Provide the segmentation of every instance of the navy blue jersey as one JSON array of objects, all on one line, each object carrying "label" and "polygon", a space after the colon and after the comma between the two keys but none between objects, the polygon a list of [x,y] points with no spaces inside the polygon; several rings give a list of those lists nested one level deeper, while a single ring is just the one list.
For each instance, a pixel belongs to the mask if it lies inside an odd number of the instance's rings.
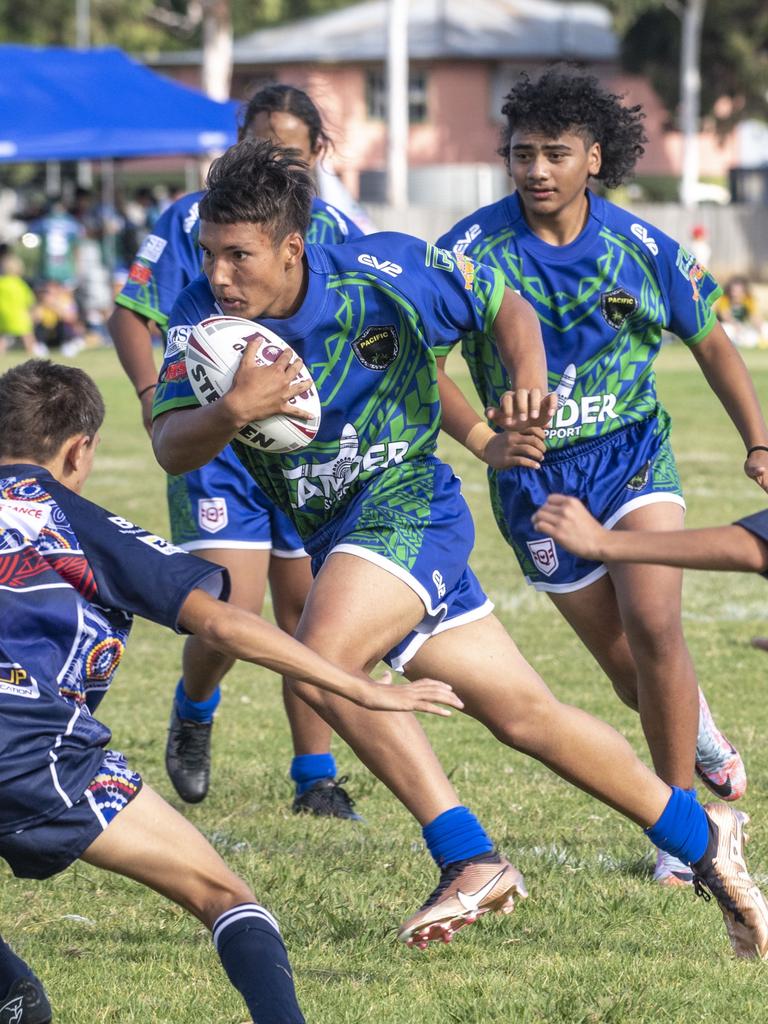
[{"label": "navy blue jersey", "polygon": [[91,715],[111,681],[121,659],[134,613],[176,630],[181,607],[192,590],[200,586],[216,596],[227,596],[229,583],[225,571],[174,547],[166,541],[86,500],[55,480],[48,471],[34,465],[0,465],[0,787],[0,835],[56,817],[81,797],[101,763],[111,732]]},{"label": "navy blue jersey", "polygon": [[[201,271],[201,251],[198,244],[199,228],[199,202],[206,192],[200,191],[182,197],[166,209],[140,247],[129,271],[128,279],[116,299],[116,303],[156,322],[163,329],[167,328],[168,316],[175,300],[184,287],[197,277]],[[310,226],[307,236],[307,242],[322,244],[338,244],[364,236],[357,225],[334,207],[317,197],[313,201]]]},{"label": "navy blue jersey", "polygon": [[[735,525],[739,525],[753,534],[758,537],[768,545],[768,510],[763,510],[736,521]],[[761,574],[768,578],[768,572]]]},{"label": "navy blue jersey", "polygon": [[[406,480],[418,461],[433,457],[440,425],[440,410],[434,349],[453,344],[466,331],[491,331],[505,291],[501,273],[403,234],[381,233],[342,245],[307,247],[307,291],[300,309],[290,318],[262,321],[296,350],[313,376],[323,410],[318,436],[303,450],[284,454],[263,453],[234,439],[230,446],[269,498],[291,517],[305,542],[343,510],[354,496],[385,470]],[[154,400],[154,415],[198,405],[185,368],[186,341],[195,323],[220,312],[206,278],[202,275],[182,293],[171,314],[165,358]]]}]

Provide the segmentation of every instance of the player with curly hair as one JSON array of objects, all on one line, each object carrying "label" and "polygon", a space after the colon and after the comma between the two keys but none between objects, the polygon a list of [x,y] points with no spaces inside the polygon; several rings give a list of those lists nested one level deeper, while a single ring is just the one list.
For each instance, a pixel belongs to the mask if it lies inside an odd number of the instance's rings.
[{"label": "player with curly hair", "polygon": [[[768,490],[768,430],[746,367],[719,324],[712,307],[721,289],[691,253],[653,226],[589,190],[590,178],[614,188],[626,179],[644,150],[643,109],[625,104],[590,75],[554,67],[535,80],[522,73],[506,97],[501,149],[517,191],[461,220],[437,244],[502,270],[508,284],[534,305],[543,331],[550,387],[558,393],[558,410],[546,429],[513,434],[493,412],[485,424],[448,380],[442,392],[445,428],[487,464],[492,504],[501,533],[513,548],[528,582],[548,595],[605,671],[621,699],[639,712],[657,773],[668,783],[689,789],[695,773],[724,800],[741,797],[747,784],[741,756],[716,727],[699,687],[681,626],[681,573],[675,568],[627,564],[576,557],[532,526],[531,516],[552,492],[579,496],[604,526],[621,530],[673,530],[681,527],[685,505],[669,440],[670,420],[657,399],[653,366],[665,329],[676,333],[690,349],[745,443],[745,473]],[[465,336],[461,348],[484,406],[493,409],[509,382],[492,337],[479,333]],[[690,869],[659,852],[654,878],[665,884],[690,882]]]}]

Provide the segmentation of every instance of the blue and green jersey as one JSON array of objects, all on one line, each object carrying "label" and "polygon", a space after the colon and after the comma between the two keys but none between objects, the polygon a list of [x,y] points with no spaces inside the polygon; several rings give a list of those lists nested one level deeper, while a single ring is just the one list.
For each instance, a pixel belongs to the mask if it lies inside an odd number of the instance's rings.
[{"label": "blue and green jersey", "polygon": [[[288,319],[263,319],[263,325],[274,331],[296,350],[313,376],[323,414],[317,438],[300,452],[267,454],[234,440],[230,447],[262,489],[293,520],[305,541],[343,511],[354,496],[380,475],[396,467],[401,479],[433,457],[441,422],[435,354],[456,343],[462,335],[472,332],[490,333],[505,291],[501,273],[406,235],[382,232],[341,246],[307,246],[308,289],[300,310]],[[185,288],[171,315],[166,353],[154,402],[154,415],[198,405],[186,373],[185,360],[186,341],[193,325],[220,311],[204,275]],[[381,480],[376,484],[386,499],[386,488]]]},{"label": "blue and green jersey", "polygon": [[[508,286],[518,292],[535,307],[541,326],[547,356],[549,389],[559,391],[559,408],[546,434],[548,447],[558,448],[601,435],[650,416],[658,405],[653,362],[661,347],[663,331],[675,333],[690,347],[708,335],[716,320],[712,305],[722,292],[713,278],[685,248],[650,224],[588,191],[589,215],[585,226],[575,241],[560,247],[543,242],[527,225],[517,193],[511,195],[464,218],[439,239],[438,245],[501,271]],[[462,338],[461,349],[484,407],[495,406],[510,382],[490,332],[471,332]]]}]

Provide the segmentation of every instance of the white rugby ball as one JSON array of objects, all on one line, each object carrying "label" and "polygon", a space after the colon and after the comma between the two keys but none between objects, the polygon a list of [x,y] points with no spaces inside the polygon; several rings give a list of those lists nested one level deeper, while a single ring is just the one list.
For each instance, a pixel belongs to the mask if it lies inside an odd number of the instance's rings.
[{"label": "white rugby ball", "polygon": [[[284,350],[294,351],[278,335],[254,321],[221,315],[207,318],[194,327],[188,341],[186,353],[187,370],[193,391],[200,404],[209,404],[219,399],[230,389],[247,342],[255,337],[261,342],[255,352],[257,364],[268,365],[274,362]],[[321,408],[317,388],[305,367],[295,379],[306,380],[307,389],[289,400],[294,407],[310,412],[312,418],[305,420],[282,413],[249,423],[236,434],[239,441],[265,452],[284,453],[302,449],[314,439],[320,426]]]}]

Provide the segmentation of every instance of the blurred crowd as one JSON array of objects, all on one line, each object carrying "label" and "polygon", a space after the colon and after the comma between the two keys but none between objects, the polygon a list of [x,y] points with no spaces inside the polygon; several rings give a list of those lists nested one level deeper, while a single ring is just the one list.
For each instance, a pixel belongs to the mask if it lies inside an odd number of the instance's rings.
[{"label": "blurred crowd", "polygon": [[0,243],[0,353],[17,344],[31,355],[44,355],[52,351],[70,357],[85,347],[110,343],[105,324],[113,306],[114,296],[122,285],[135,252],[163,210],[181,194],[181,190],[140,187],[108,208],[93,191],[78,187],[69,199],[29,200],[26,206],[12,210],[5,220]]}]

